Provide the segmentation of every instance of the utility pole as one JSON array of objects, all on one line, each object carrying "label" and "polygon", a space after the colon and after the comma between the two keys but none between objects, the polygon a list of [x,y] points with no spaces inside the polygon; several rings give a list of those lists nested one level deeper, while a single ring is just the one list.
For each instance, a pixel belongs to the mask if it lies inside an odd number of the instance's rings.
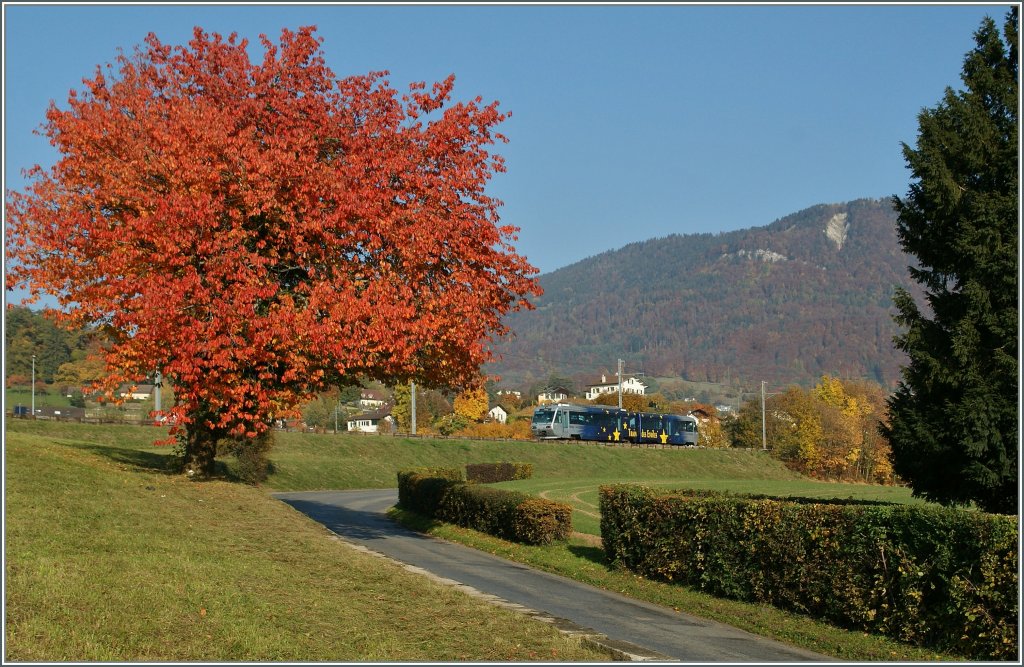
[{"label": "utility pole", "polygon": [[155,412],[160,413],[162,409],[161,393],[162,381],[162,376],[160,371],[156,371],[154,379],[154,401],[155,399],[154,408]]},{"label": "utility pole", "polygon": [[417,418],[416,413],[416,389],[415,382],[411,380],[411,434],[416,436],[416,422]]},{"label": "utility pole", "polygon": [[35,366],[36,356],[34,353],[32,356],[32,383],[31,402],[32,418],[35,419],[35,391],[36,387],[35,374]]},{"label": "utility pole", "polygon": [[618,379],[618,406],[619,410],[622,410],[622,382],[623,366],[624,362],[622,359],[618,359],[617,373]]},{"label": "utility pole", "polygon": [[766,421],[765,398],[765,390],[766,382],[761,380],[761,401],[762,423],[762,448],[765,452],[767,449],[766,442]]}]

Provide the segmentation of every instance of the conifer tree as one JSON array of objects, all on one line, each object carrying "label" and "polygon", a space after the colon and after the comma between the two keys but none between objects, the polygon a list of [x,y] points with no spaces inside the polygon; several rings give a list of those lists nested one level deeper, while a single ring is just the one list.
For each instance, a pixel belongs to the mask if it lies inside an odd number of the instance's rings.
[{"label": "conifer tree", "polygon": [[949,505],[975,504],[984,510],[1011,514],[1018,511],[1018,156],[1018,10],[1014,7],[1006,17],[1002,36],[993,19],[986,18],[975,35],[976,47],[966,55],[962,73],[963,91],[947,89],[941,103],[920,113],[917,148],[903,147],[913,178],[906,198],[893,198],[899,217],[897,229],[902,248],[917,258],[917,266],[909,268],[912,277],[922,288],[926,305],[919,306],[906,290],[897,291],[895,320],[905,331],[894,342],[910,356],[899,387],[888,403],[891,423],[882,429],[892,443],[894,470],[911,484],[915,495]]}]

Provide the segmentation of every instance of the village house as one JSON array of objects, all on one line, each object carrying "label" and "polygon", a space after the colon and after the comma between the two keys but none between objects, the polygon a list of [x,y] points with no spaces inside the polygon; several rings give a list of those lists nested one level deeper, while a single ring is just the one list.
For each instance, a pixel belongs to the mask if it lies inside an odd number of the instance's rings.
[{"label": "village house", "polygon": [[386,406],[376,410],[360,414],[355,416],[347,422],[347,430],[368,433],[377,433],[383,428],[389,431],[393,420],[391,413],[391,406]]},{"label": "village house", "polygon": [[153,384],[145,384],[135,385],[133,390],[133,385],[124,384],[118,389],[119,397],[131,400],[147,400],[152,397],[155,387]]},{"label": "village house", "polygon": [[[618,377],[612,377],[610,382],[607,375],[602,374],[599,381],[595,381],[588,384],[588,390],[585,396],[589,400],[593,400],[604,394],[618,392],[619,388]],[[622,381],[622,391],[624,394],[628,393],[644,395],[646,390],[647,386],[634,377],[630,377]]]},{"label": "village house", "polygon": [[555,389],[549,388],[539,393],[537,399],[538,405],[543,405],[549,403],[558,403],[566,400],[568,397],[567,393],[561,389]]},{"label": "village house", "polygon": [[362,389],[359,402],[360,407],[366,409],[383,407],[389,398],[385,393],[378,390],[370,389]]},{"label": "village house", "polygon": [[500,406],[495,406],[487,413],[489,418],[493,421],[503,424],[507,423],[508,413]]}]

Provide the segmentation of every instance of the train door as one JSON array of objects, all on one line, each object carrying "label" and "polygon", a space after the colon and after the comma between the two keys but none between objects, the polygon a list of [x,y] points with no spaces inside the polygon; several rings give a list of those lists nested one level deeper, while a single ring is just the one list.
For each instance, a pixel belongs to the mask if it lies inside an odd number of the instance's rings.
[{"label": "train door", "polygon": [[557,424],[557,433],[560,438],[569,438],[569,410],[565,407],[559,407],[556,420]]}]

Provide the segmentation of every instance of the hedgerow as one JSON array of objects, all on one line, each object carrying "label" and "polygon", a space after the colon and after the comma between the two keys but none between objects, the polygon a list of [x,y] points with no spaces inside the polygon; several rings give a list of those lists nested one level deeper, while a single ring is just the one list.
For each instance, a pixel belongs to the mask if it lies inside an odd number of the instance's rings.
[{"label": "hedgerow", "polygon": [[549,544],[554,541],[566,539],[571,532],[571,508],[564,504],[532,497],[520,492],[466,483],[461,480],[461,469],[441,469],[437,475],[430,471],[418,470],[398,472],[399,506],[425,516],[470,528],[506,539],[529,544]]},{"label": "hedgerow", "polygon": [[662,493],[642,487],[616,485],[600,488],[601,532],[608,559],[651,578],[684,583],[716,595],[767,604],[821,618],[841,626],[888,635],[906,642],[961,654],[974,659],[1013,659],[1017,657],[1018,581],[1018,532],[1015,518],[929,506],[814,503],[691,492]]},{"label": "hedgerow", "polygon": [[498,482],[528,479],[532,477],[533,471],[533,464],[529,463],[509,462],[496,463],[466,464],[466,479],[471,482],[484,483],[494,483]]},{"label": "hedgerow", "polygon": [[434,511],[447,488],[451,485],[463,481],[463,471],[458,468],[420,468],[402,471],[398,472],[398,505],[429,517],[434,517]]}]

